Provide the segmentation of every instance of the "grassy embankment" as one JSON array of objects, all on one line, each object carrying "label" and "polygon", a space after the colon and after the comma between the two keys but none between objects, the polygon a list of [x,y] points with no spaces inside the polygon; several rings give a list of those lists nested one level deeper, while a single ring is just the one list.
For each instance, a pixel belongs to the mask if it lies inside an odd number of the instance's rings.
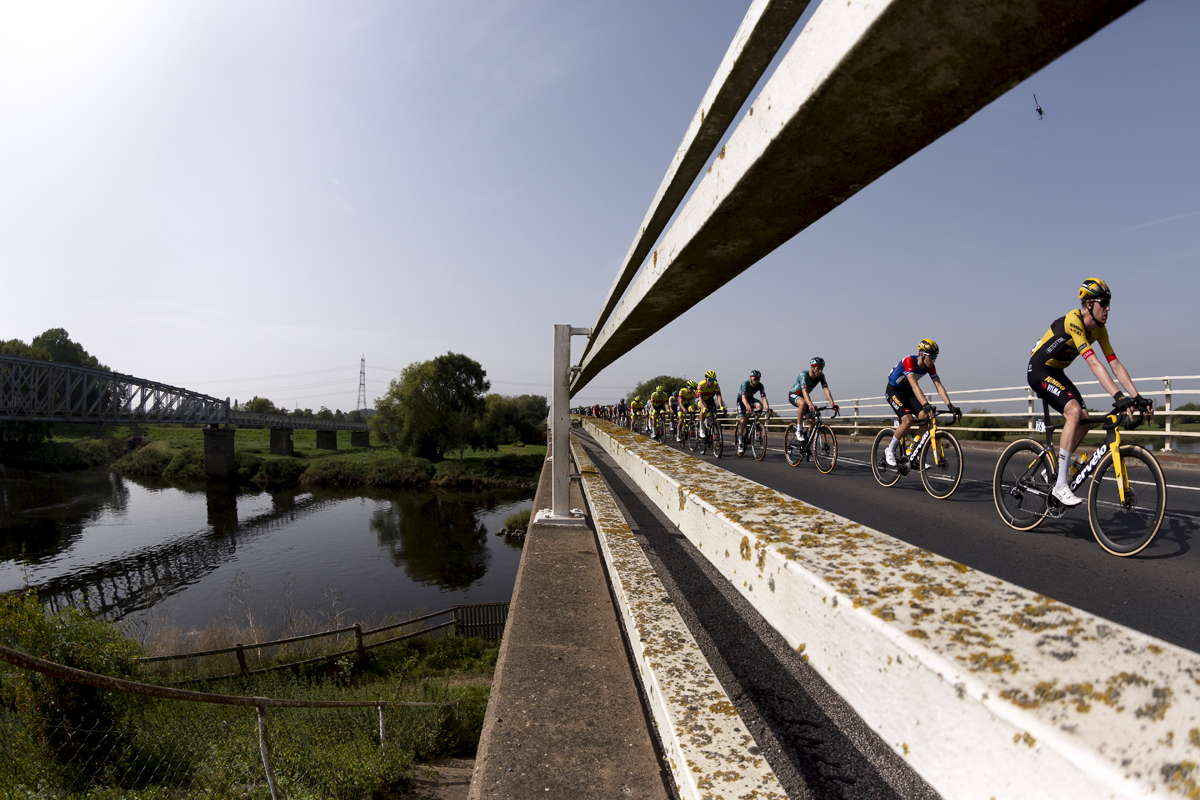
[{"label": "grassy embankment", "polygon": [[[196,686],[206,692],[273,699],[432,702],[439,708],[385,708],[386,738],[380,742],[376,709],[273,708],[268,711],[271,747],[276,777],[288,797],[373,796],[402,790],[417,765],[442,756],[475,752],[500,643],[478,639],[449,637],[410,640],[368,651],[361,660],[350,655],[322,664]],[[168,798],[200,794],[211,798],[266,796],[265,777],[258,750],[254,711],[250,708],[156,699],[50,681],[8,665],[0,665],[0,724],[11,758],[0,760],[0,787],[22,797],[101,798]],[[32,592],[0,600],[0,643],[83,669],[148,683],[164,683],[181,676],[135,660],[175,641],[134,641],[118,626],[97,620],[75,609],[46,616]],[[291,663],[318,647],[345,649],[346,643],[324,639],[304,644],[304,653],[280,649],[269,657],[273,663]],[[245,629],[201,631],[207,645],[229,638],[250,642]],[[183,668],[188,675],[228,673],[228,663]],[[108,732],[104,737],[90,737],[80,731],[95,728]],[[262,666],[256,654],[250,668]]]},{"label": "grassy embankment", "polygon": [[[238,478],[264,486],[427,487],[535,487],[545,456],[545,445],[505,445],[494,451],[466,451],[461,462],[454,457],[438,463],[400,453],[389,445],[374,444],[368,447],[350,447],[350,432],[338,431],[338,451],[316,449],[316,431],[295,429],[293,456],[270,455],[270,431],[263,429],[239,429],[234,440]],[[135,477],[160,479],[179,484],[204,482],[202,428],[167,426],[146,428],[108,427],[99,435],[93,426],[59,426],[53,439],[11,466],[47,471],[64,471],[112,466],[120,473]],[[149,442],[126,453],[130,436],[144,436]]]}]

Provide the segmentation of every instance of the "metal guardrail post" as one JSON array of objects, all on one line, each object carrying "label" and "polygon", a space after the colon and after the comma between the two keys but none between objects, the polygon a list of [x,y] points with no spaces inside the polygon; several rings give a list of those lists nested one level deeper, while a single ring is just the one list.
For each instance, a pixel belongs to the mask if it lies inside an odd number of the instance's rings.
[{"label": "metal guardrail post", "polygon": [[570,385],[574,373],[570,365],[570,337],[576,335],[591,336],[592,328],[574,328],[569,325],[555,324],[554,329],[554,339],[551,418],[552,506],[548,517],[539,510],[539,518],[555,523],[582,523],[582,518],[571,514],[569,497],[570,481],[569,467]]},{"label": "metal guardrail post", "polygon": [[266,698],[254,698],[260,702],[256,706],[258,736],[260,753],[263,763],[272,800],[282,800],[282,795],[277,784],[273,770],[267,738],[267,727]]},{"label": "metal guardrail post", "polygon": [[384,706],[381,700],[377,707],[378,711],[379,727],[378,729],[381,751],[385,749],[385,735],[384,712]]},{"label": "metal guardrail post", "polygon": [[855,398],[854,413],[854,431],[853,435],[857,438],[859,435],[859,401]]},{"label": "metal guardrail post", "polygon": [[1034,427],[1034,394],[1031,388],[1027,387],[1026,390],[1028,398],[1028,411],[1027,430],[1033,431]]},{"label": "metal guardrail post", "polygon": [[1164,394],[1165,398],[1164,409],[1166,416],[1165,429],[1166,435],[1164,447],[1164,452],[1169,452],[1173,451],[1172,423],[1172,404],[1171,381],[1169,376],[1164,379]]}]

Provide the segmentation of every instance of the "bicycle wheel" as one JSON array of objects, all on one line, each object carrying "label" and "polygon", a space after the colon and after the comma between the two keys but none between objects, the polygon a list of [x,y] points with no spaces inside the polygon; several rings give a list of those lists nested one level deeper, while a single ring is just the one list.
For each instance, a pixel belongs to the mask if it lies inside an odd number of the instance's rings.
[{"label": "bicycle wheel", "polygon": [[1166,508],[1166,485],[1160,466],[1151,453],[1136,445],[1121,445],[1120,454],[1128,482],[1122,498],[1112,453],[1107,454],[1098,466],[1092,481],[1088,499],[1088,514],[1094,536],[1105,551],[1118,556],[1131,556],[1141,551],[1151,543],[1160,527]]},{"label": "bicycle wheel", "polygon": [[872,471],[877,482],[882,486],[889,487],[895,484],[900,478],[900,470],[898,466],[892,466],[888,465],[884,454],[887,446],[891,441],[893,430],[889,428],[879,431],[872,444],[871,456]]},{"label": "bicycle wheel", "polygon": [[711,431],[713,450],[714,455],[717,459],[723,457],[724,449],[723,434],[721,424],[714,420]]},{"label": "bicycle wheel", "polygon": [[963,462],[961,448],[955,437],[948,432],[938,431],[923,447],[917,458],[923,483],[928,493],[936,499],[947,499],[960,484],[963,470]]},{"label": "bicycle wheel", "polygon": [[1043,521],[1047,512],[1050,495],[1056,481],[1057,469],[1052,453],[1041,444],[1031,439],[1021,439],[1009,445],[1002,454],[995,469],[993,480],[993,497],[998,512],[1007,525],[1021,531],[1031,530]]},{"label": "bicycle wheel", "polygon": [[768,438],[766,427],[762,422],[755,422],[750,433],[750,446],[755,459],[760,461],[764,459],[766,454]]},{"label": "bicycle wheel", "polygon": [[696,452],[702,445],[702,436],[700,432],[699,423],[690,423],[688,433],[689,438],[687,444],[689,448],[692,452]]},{"label": "bicycle wheel", "polygon": [[785,459],[789,465],[796,467],[800,465],[803,459],[803,450],[800,442],[796,439],[797,425],[793,423],[787,426],[784,433],[784,449]]},{"label": "bicycle wheel", "polygon": [[745,432],[740,437],[735,426],[732,439],[733,438],[735,446],[735,452],[738,457],[743,457],[749,446],[750,423],[747,421],[745,427]]},{"label": "bicycle wheel", "polygon": [[817,469],[824,474],[830,473],[836,465],[838,453],[837,437],[828,425],[821,424],[812,440],[812,453]]}]

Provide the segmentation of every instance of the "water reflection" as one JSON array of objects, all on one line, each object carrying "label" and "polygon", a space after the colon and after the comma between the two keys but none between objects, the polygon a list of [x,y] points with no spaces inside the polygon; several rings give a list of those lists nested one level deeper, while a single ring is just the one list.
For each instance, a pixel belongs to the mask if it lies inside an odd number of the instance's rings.
[{"label": "water reflection", "polygon": [[202,493],[110,476],[17,476],[10,473],[0,483],[0,545],[0,592],[32,585],[49,607],[80,604],[110,618],[143,617],[152,610],[168,614],[182,626],[199,626],[226,611],[230,582],[244,580],[267,600],[285,583],[301,609],[317,609],[330,586],[338,586],[358,612],[383,615],[448,603],[441,595],[454,594],[453,602],[483,602],[509,598],[520,555],[511,542],[488,536],[488,527],[499,527],[504,515],[529,504],[528,492],[452,493],[381,491],[366,492],[237,491],[222,483],[209,483]]},{"label": "water reflection", "polygon": [[464,503],[461,495],[441,495],[425,494],[397,498],[388,507],[377,510],[371,518],[370,527],[377,535],[379,544],[390,551],[393,564],[404,569],[412,580],[428,585],[435,584],[451,589],[465,588],[484,576],[488,568],[487,530],[477,518],[474,504]]}]

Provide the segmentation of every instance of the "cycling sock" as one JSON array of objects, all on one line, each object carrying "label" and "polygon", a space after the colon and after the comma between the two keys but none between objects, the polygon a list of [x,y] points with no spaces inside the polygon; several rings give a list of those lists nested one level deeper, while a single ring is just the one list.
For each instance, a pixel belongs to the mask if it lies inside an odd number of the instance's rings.
[{"label": "cycling sock", "polygon": [[1071,461],[1071,453],[1065,449],[1059,448],[1059,465],[1058,476],[1056,484],[1056,488],[1061,486],[1064,487],[1069,485],[1068,480],[1068,472]]},{"label": "cycling sock", "polygon": [[899,443],[899,440],[894,436],[893,436],[887,448],[886,448],[888,452],[894,453],[896,447]]}]

